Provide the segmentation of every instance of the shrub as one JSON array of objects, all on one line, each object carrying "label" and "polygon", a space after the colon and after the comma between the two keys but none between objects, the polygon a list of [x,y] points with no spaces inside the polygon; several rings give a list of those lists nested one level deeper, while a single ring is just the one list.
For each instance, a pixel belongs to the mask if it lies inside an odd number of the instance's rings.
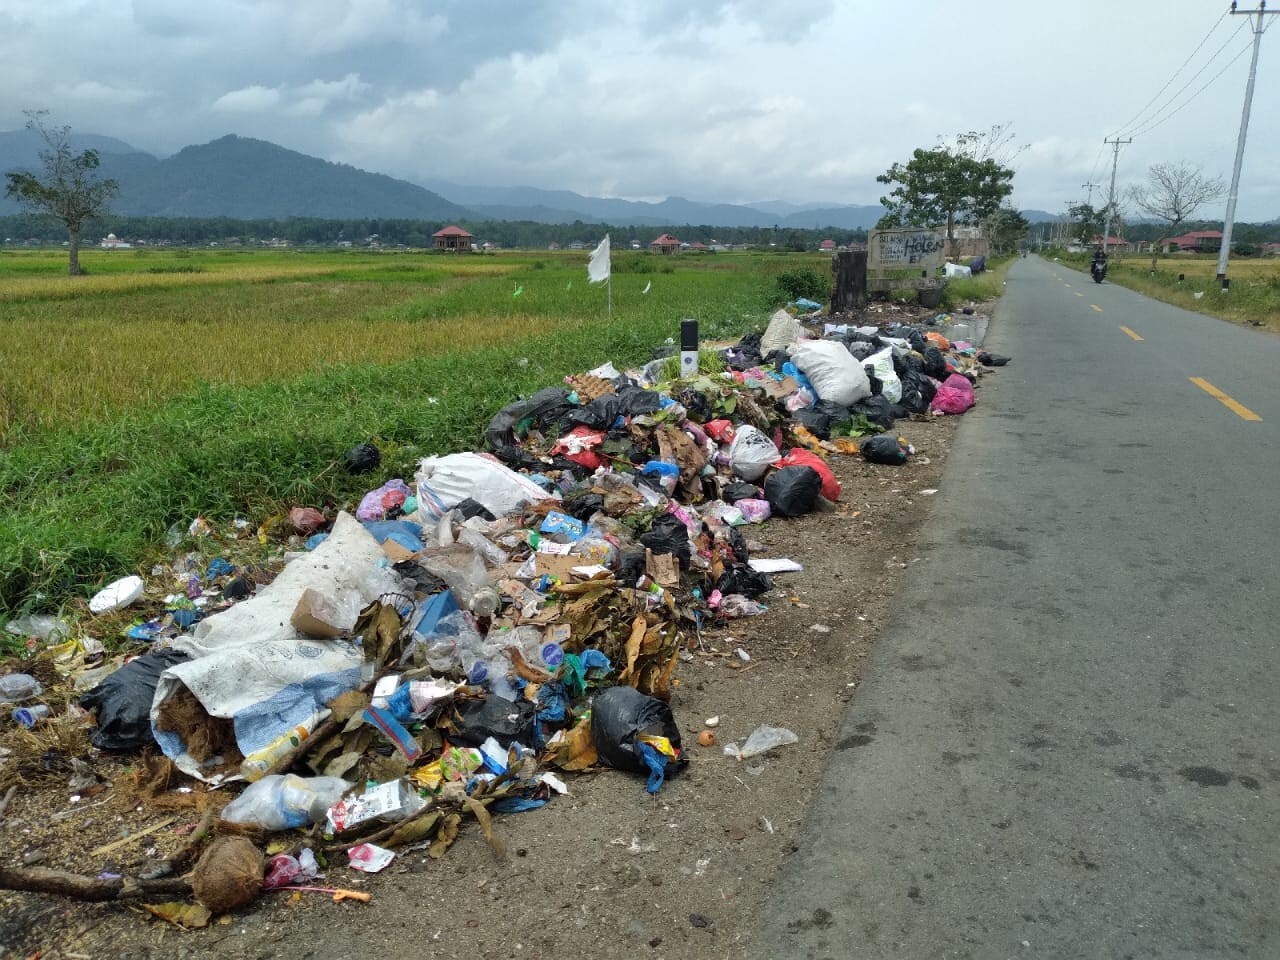
[{"label": "shrub", "polygon": [[831,280],[815,270],[807,267],[780,273],[777,278],[777,284],[780,291],[788,300],[792,301],[803,298],[824,302],[830,294]]}]

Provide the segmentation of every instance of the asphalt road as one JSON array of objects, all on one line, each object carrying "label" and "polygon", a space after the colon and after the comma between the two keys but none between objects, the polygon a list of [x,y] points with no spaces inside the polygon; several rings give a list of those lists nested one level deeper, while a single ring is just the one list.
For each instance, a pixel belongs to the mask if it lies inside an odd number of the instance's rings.
[{"label": "asphalt road", "polygon": [[981,383],[978,407],[966,414],[916,555],[847,717],[797,845],[759,920],[756,955],[771,958],[1162,958],[1280,958],[1280,626],[1278,483],[1280,471],[1280,339],[1170,307],[1041,259],[1015,263],[984,345],[1013,362]]}]

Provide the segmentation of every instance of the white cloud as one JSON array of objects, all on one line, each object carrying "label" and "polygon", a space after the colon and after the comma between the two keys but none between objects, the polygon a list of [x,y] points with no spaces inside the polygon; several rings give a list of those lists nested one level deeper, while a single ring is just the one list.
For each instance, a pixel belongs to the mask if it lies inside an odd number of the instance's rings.
[{"label": "white cloud", "polygon": [[211,105],[212,111],[227,113],[260,113],[276,106],[282,99],[280,90],[256,85],[228,92],[217,98]]},{"label": "white cloud", "polygon": [[[756,0],[603,4],[589,0],[307,0],[225,0],[216,4],[181,4],[168,0],[7,0],[0,15],[0,54],[8,82],[0,90],[0,130],[21,127],[23,109],[43,107],[74,129],[111,135],[161,154],[233,132],[390,175],[496,185],[522,184],[635,197],[686,196],[702,200],[740,200],[767,196],[800,202],[874,202],[883,191],[873,177],[939,137],[1008,120],[1029,149],[1016,159],[1015,202],[1052,210],[1078,198],[1081,183],[1110,175],[1101,140],[1142,108],[1213,26],[1206,58],[1241,21],[1197,0],[1079,0],[1071,10],[1013,0],[988,0],[972,11],[945,0],[921,0],[908,14],[897,4]],[[1182,158],[1220,176],[1230,173],[1247,57],[1163,124],[1135,138],[1121,153],[1118,183],[1140,179],[1152,162]],[[1260,219],[1278,215],[1276,176],[1264,159],[1280,149],[1280,136],[1262,106],[1280,65],[1264,55],[1241,191],[1241,212]]]}]

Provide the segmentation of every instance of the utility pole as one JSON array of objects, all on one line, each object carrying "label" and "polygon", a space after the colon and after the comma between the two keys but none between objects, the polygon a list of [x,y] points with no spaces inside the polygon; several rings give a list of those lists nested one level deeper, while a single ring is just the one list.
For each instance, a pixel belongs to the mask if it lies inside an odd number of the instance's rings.
[{"label": "utility pole", "polygon": [[1088,189],[1088,194],[1087,205],[1092,209],[1092,191],[1101,185],[1088,182],[1080,186]]},{"label": "utility pole", "polygon": [[1261,37],[1264,30],[1264,19],[1266,15],[1276,15],[1279,11],[1267,11],[1265,0],[1260,0],[1257,10],[1238,11],[1236,1],[1232,1],[1230,14],[1234,15],[1257,16],[1256,23],[1251,20],[1254,34],[1252,56],[1248,77],[1232,177],[1224,222],[1223,235],[1217,270],[1217,278],[1221,283],[1221,291],[1225,293],[1229,287],[1227,271],[1240,175],[1253,95]]},{"label": "utility pole", "polygon": [[1118,137],[1113,141],[1104,138],[1104,144],[1109,143],[1114,144],[1113,159],[1113,167],[1108,198],[1107,210],[1104,223],[1103,251],[1104,257],[1108,247],[1109,235],[1115,200],[1115,183],[1119,149],[1122,144],[1128,144],[1132,142],[1132,137],[1121,141]]}]

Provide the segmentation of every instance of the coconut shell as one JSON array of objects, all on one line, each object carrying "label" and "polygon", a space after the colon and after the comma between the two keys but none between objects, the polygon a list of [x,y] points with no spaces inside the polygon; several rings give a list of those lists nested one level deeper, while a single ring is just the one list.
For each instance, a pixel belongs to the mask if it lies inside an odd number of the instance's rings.
[{"label": "coconut shell", "polygon": [[252,902],[262,889],[264,870],[264,858],[255,845],[245,837],[221,837],[214,840],[201,856],[192,873],[192,888],[196,899],[215,915],[225,913]]}]

